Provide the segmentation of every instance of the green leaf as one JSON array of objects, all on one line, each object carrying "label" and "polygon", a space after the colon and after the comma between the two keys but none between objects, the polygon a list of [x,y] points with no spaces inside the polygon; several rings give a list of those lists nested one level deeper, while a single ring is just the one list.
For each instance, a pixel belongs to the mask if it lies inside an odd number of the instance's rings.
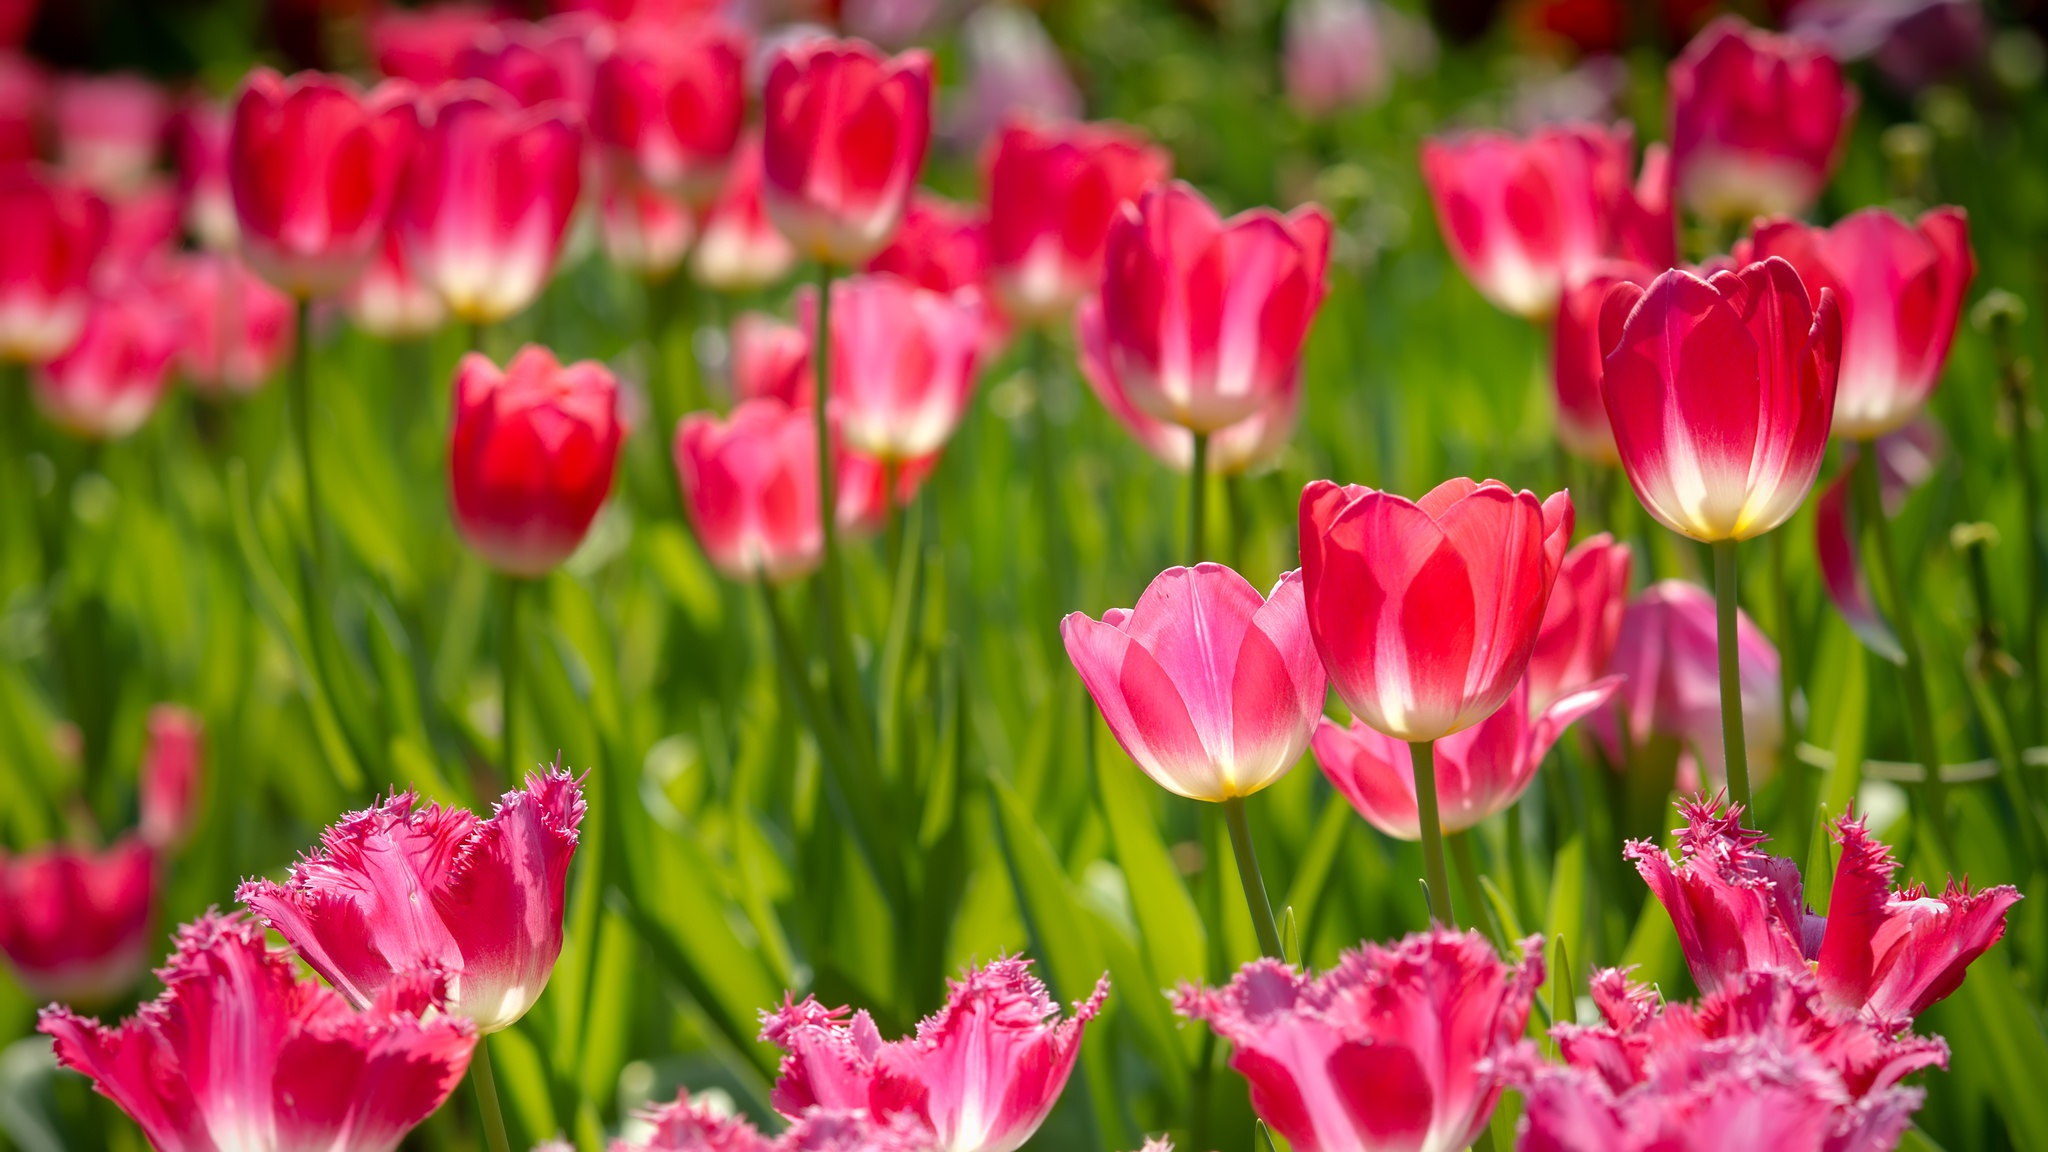
[{"label": "green leaf", "polygon": [[1307,846],[1297,865],[1284,904],[1301,918],[1301,940],[1312,940],[1323,909],[1324,890],[1354,821],[1354,812],[1343,796],[1332,793],[1325,802]]},{"label": "green leaf", "polygon": [[[1209,939],[1194,902],[1152,820],[1153,785],[1118,747],[1113,754],[1097,756],[1097,786],[1117,859],[1129,891],[1134,916],[1139,927],[1151,989],[1171,989],[1183,982],[1200,982],[1205,975]],[[1092,704],[1085,707],[1087,738],[1094,741],[1099,753],[1103,750],[1102,729]],[[1185,1055],[1191,1060],[1200,1041],[1191,1031],[1186,1034]]]},{"label": "green leaf", "polygon": [[[479,1040],[479,1044],[488,1042],[501,1105],[509,1120],[525,1132],[528,1143],[552,1136],[559,1127],[545,1067],[538,1048],[526,1033],[524,1025],[516,1025]],[[475,1109],[472,1092],[465,1087],[458,1098],[466,1106]]]},{"label": "green leaf", "polygon": [[1989,1095],[2019,1148],[2048,1148],[2048,1096],[2040,1092],[2040,1071],[2048,1066],[2048,1040],[2039,1013],[2014,983],[2005,951],[1995,948],[1972,963],[1956,996],[1976,1019],[1981,1036],[1993,1051],[1988,1064],[2000,1087]]}]

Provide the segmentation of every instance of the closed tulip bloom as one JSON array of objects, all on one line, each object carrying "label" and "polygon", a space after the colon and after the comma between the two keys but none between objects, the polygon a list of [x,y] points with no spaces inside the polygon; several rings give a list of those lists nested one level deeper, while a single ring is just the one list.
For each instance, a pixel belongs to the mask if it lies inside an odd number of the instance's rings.
[{"label": "closed tulip bloom", "polygon": [[173,145],[185,226],[204,248],[220,251],[232,249],[237,243],[238,229],[228,175],[228,162],[231,119],[228,107],[210,100],[197,98],[186,101],[173,122]]},{"label": "closed tulip bloom", "polygon": [[1101,293],[1108,360],[1134,404],[1150,415],[1206,435],[1252,415],[1290,382],[1322,295],[1332,226],[1321,209],[1311,204],[1286,215],[1260,208],[1223,221],[1194,188],[1178,182],[1155,187],[1134,204],[1126,204],[1109,229]]},{"label": "closed tulip bloom", "polygon": [[645,179],[698,205],[715,196],[738,145],[746,112],[745,70],[748,47],[742,35],[708,20],[679,26],[639,28],[620,36],[614,48],[597,66],[590,128],[596,141],[636,165]]},{"label": "closed tulip bloom", "polygon": [[1063,321],[1080,301],[1101,286],[1108,233],[1120,210],[1171,175],[1171,155],[1146,141],[1136,130],[1113,124],[1042,124],[1020,120],[1006,125],[993,146],[984,177],[989,217],[989,252],[995,288],[1007,313],[1024,324],[1048,324]]},{"label": "closed tulip bloom", "polygon": [[809,358],[810,338],[805,329],[761,312],[745,312],[734,321],[731,330],[730,368],[733,394],[741,401],[773,397],[792,409],[809,408],[814,390],[814,375]]},{"label": "closed tulip bloom", "polygon": [[[1540,707],[1534,707],[1527,678],[1519,684],[1503,706],[1474,726],[1437,741],[1434,752],[1440,826],[1445,833],[1461,832],[1508,808],[1527,790],[1548,751],[1571,724],[1608,702],[1622,684],[1621,677],[1605,677]],[[1410,747],[1406,742],[1384,735],[1355,720],[1346,728],[1326,718],[1319,721],[1311,744],[1317,761],[1334,787],[1369,824],[1390,837],[1417,842],[1421,835]]]},{"label": "closed tulip bloom", "polygon": [[1646,155],[1640,180],[1632,185],[1633,133],[1626,124],[1607,127],[1584,123],[1540,129],[1525,140],[1499,132],[1477,132],[1431,139],[1423,143],[1421,162],[1448,248],[1470,280],[1496,307],[1532,319],[1547,319],[1557,307],[1560,293],[1592,272],[1602,259],[1620,258],[1664,268],[1675,262],[1676,230],[1670,199],[1668,161],[1655,146]]},{"label": "closed tulip bloom", "polygon": [[252,272],[231,254],[196,254],[179,258],[169,273],[167,288],[183,322],[178,366],[182,378],[200,391],[215,394],[248,394],[262,387],[285,362],[294,346],[296,317],[293,300]]},{"label": "closed tulip bloom", "polygon": [[792,409],[776,398],[744,400],[724,422],[711,413],[691,413],[677,428],[673,449],[683,504],[701,547],[720,570],[736,580],[768,579],[779,582],[807,576],[822,560],[823,536],[818,513],[816,432],[811,412]]},{"label": "closed tulip bloom", "polygon": [[488,82],[512,98],[522,108],[532,108],[557,100],[573,109],[579,119],[587,119],[592,103],[597,56],[610,50],[613,34],[600,22],[588,16],[566,14],[535,23],[505,21],[493,24],[478,33],[457,55],[453,69],[457,77]]},{"label": "closed tulip bloom", "polygon": [[457,318],[476,324],[495,323],[523,310],[537,297],[552,272],[581,190],[582,133],[571,109],[559,102],[521,110],[501,91],[476,81],[445,87],[433,102],[406,169],[401,204],[393,219],[411,264],[422,280],[439,292]]},{"label": "closed tulip bloom", "polygon": [[1566,553],[1559,570],[1528,665],[1531,710],[1542,710],[1561,697],[1583,688],[1603,676],[1614,650],[1628,602],[1632,564],[1632,549],[1605,532],[1583,540]]},{"label": "closed tulip bloom", "polygon": [[1324,703],[1326,682],[1303,613],[1302,582],[1297,573],[1284,574],[1265,598],[1234,570],[1205,562],[1192,568],[1171,567],[1154,579],[1133,610],[1111,609],[1098,622],[1077,611],[1061,621],[1066,651],[1118,741],[1147,775],[1167,790],[1191,799],[1219,802],[1251,795],[1286,775],[1306,749]]},{"label": "closed tulip bloom", "polygon": [[443,2],[412,9],[393,6],[380,8],[368,22],[367,39],[371,59],[379,73],[429,90],[458,77],[457,65],[466,50],[497,23],[497,15],[484,3]]},{"label": "closed tulip bloom", "polygon": [[[871,274],[837,280],[832,284],[830,382],[831,400],[845,443],[853,450],[887,460],[902,461],[931,455],[945,444],[964,413],[976,379],[977,358],[986,337],[981,295],[972,288],[950,293],[933,292],[888,274]],[[798,299],[803,328],[815,331],[816,293],[809,290]]]},{"label": "closed tulip bloom", "polygon": [[1302,576],[1309,627],[1335,689],[1358,719],[1380,732],[1409,743],[1437,739],[1471,726],[1501,707],[1525,673],[1572,529],[1574,511],[1567,492],[1543,499],[1490,480],[1480,484],[1463,478],[1447,481],[1417,501],[1372,489],[1317,480],[1305,488],[1299,509]]},{"label": "closed tulip bloom", "polygon": [[78,340],[62,354],[36,367],[31,377],[36,404],[52,422],[76,435],[96,441],[125,438],[141,427],[153,413],[168,386],[172,361],[179,351],[181,338],[175,313],[146,286],[134,285],[96,298]]},{"label": "closed tulip bloom", "polygon": [[135,1121],[152,1146],[165,1152],[283,1152],[317,1148],[327,1152],[390,1152],[446,1099],[463,1077],[478,1034],[471,1023],[436,1011],[442,978],[419,970],[400,975],[365,1011],[357,1011],[338,992],[301,978],[289,954],[268,949],[261,928],[238,917],[209,913],[178,931],[173,954],[158,974],[166,989],[114,1029],[54,1006],[42,1012],[38,1029],[54,1038],[57,1062],[91,1078],[96,1089]]},{"label": "closed tulip bloom", "polygon": [[696,231],[690,208],[677,197],[654,186],[629,165],[610,163],[602,167],[602,197],[600,219],[605,253],[614,265],[651,282],[663,281],[681,265]]},{"label": "closed tulip bloom", "polygon": [[1776,257],[1704,279],[1680,268],[1661,274],[1647,290],[1623,282],[1610,291],[1602,313],[1603,393],[1622,463],[1637,497],[1654,519],[1674,531],[1701,542],[1748,539],[1769,531],[1794,515],[1818,476],[1833,415],[1842,347],[1841,314],[1832,289],[1820,289],[1816,308],[1793,266]]},{"label": "closed tulip bloom", "polygon": [[117,196],[138,188],[155,166],[172,110],[168,96],[159,86],[137,75],[117,74],[104,76],[73,76],[60,78],[51,92],[51,112],[62,169],[107,196]]},{"label": "closed tulip bloom", "polygon": [[352,322],[368,334],[389,340],[422,338],[437,331],[447,322],[448,310],[440,295],[416,276],[406,260],[401,239],[396,230],[387,231],[370,261],[343,295],[343,304]]},{"label": "closed tulip bloom", "polygon": [[752,291],[771,286],[788,275],[797,258],[795,250],[769,218],[762,194],[763,171],[760,133],[750,130],[741,139],[721,189],[704,215],[700,238],[691,257],[691,274],[696,281],[715,290],[734,293]]},{"label": "closed tulip bloom", "polygon": [[155,855],[143,840],[130,835],[103,852],[53,845],[12,856],[0,851],[0,950],[21,987],[37,1000],[96,1005],[115,1001],[136,983],[144,972],[157,891]]},{"label": "closed tulip bloom", "polygon": [[418,123],[410,86],[388,83],[365,95],[346,79],[310,72],[285,78],[265,67],[252,71],[235,106],[228,172],[246,257],[272,283],[300,297],[340,292],[369,263],[390,219]]},{"label": "closed tulip bloom", "polygon": [[1746,250],[1755,260],[1778,255],[1792,264],[1815,301],[1824,289],[1834,293],[1842,313],[1843,340],[1833,431],[1846,439],[1871,440],[1907,425],[1923,408],[1938,383],[1975,268],[1964,211],[1945,206],[1928,212],[1912,225],[1880,208],[1863,209],[1829,228],[1814,228],[1789,220],[1760,225]]},{"label": "closed tulip bloom", "polygon": [[201,800],[204,751],[204,729],[199,715],[176,705],[161,704],[151,708],[147,721],[147,737],[140,774],[140,833],[145,843],[160,850],[174,849],[183,845],[192,828]]},{"label": "closed tulip bloom", "polygon": [[1673,159],[1679,196],[1695,211],[1714,220],[1739,221],[1755,215],[1800,215],[1816,201],[1838,162],[1858,98],[1839,65],[1819,44],[1796,37],[1766,33],[1730,16],[1717,19],[1693,39],[1669,69]]},{"label": "closed tulip bloom", "polygon": [[611,487],[624,434],[618,410],[617,383],[608,369],[592,360],[561,366],[547,348],[528,344],[502,371],[483,354],[469,353],[458,366],[455,384],[455,410],[449,462],[454,515],[467,543],[502,572],[521,577],[541,576],[568,558],[581,543]]},{"label": "closed tulip bloom", "polygon": [[948,293],[967,287],[985,292],[989,279],[987,221],[978,209],[919,192],[912,196],[902,224],[888,245],[867,262],[865,270],[872,273],[889,273],[930,291]]},{"label": "closed tulip bloom", "polygon": [[0,359],[38,363],[56,356],[77,341],[89,313],[91,272],[107,240],[111,217],[104,201],[84,188],[30,165],[0,167],[0,219],[7,221],[6,242],[0,245]]},{"label": "closed tulip bloom", "polygon": [[481,819],[465,809],[420,803],[415,793],[399,793],[377,806],[347,815],[323,832],[321,848],[294,865],[285,884],[262,880],[242,884],[237,897],[287,940],[302,959],[355,1005],[368,1008],[419,968],[447,973],[446,1006],[487,1034],[511,1026],[541,997],[562,945],[565,884],[585,806],[580,786],[560,768],[527,778],[524,787],[501,796],[491,817]]},{"label": "closed tulip bloom", "polygon": [[1621,462],[1606,409],[1602,385],[1605,349],[1601,346],[1600,323],[1606,295],[1616,284],[1629,283],[1646,290],[1662,269],[1626,261],[1600,261],[1561,293],[1552,331],[1552,380],[1559,442],[1579,458],[1613,467]]},{"label": "closed tulip bloom", "polygon": [[1248,963],[1222,990],[1183,986],[1175,996],[1176,1013],[1207,1024],[1234,1047],[1231,1064],[1250,1081],[1253,1111],[1298,1152],[1360,1152],[1381,1149],[1451,1152],[1468,1147],[1485,1127],[1501,1092],[1501,1080],[1484,1065],[1509,1055],[1526,1028],[1531,1002],[1543,978],[1540,937],[1521,942],[1522,962],[1505,965],[1480,934],[1437,928],[1387,945],[1369,944],[1343,954],[1335,968],[1318,976],[1267,958]]},{"label": "closed tulip bloom", "polygon": [[41,139],[51,82],[39,63],[18,51],[0,46],[0,167],[34,161],[41,153]]},{"label": "closed tulip bloom", "polygon": [[1288,96],[1298,110],[1311,117],[1326,117],[1348,107],[1374,105],[1384,98],[1390,83],[1390,67],[1373,0],[1294,0],[1287,7],[1283,49],[1282,70]]},{"label": "closed tulip bloom", "polygon": [[918,49],[890,58],[861,41],[811,38],[784,47],[771,62],[764,90],[763,196],[770,217],[803,257],[848,267],[865,262],[883,247],[898,227],[925,157],[931,129],[932,76],[930,55]]}]

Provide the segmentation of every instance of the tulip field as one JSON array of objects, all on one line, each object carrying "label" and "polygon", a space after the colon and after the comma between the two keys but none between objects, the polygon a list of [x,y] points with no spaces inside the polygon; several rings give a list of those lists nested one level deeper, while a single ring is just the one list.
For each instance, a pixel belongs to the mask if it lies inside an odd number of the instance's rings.
[{"label": "tulip field", "polygon": [[1509,1152],[2048,1150],[2048,437],[2037,375],[2048,338],[2048,5],[2031,0],[283,0],[0,0],[0,1152]]}]

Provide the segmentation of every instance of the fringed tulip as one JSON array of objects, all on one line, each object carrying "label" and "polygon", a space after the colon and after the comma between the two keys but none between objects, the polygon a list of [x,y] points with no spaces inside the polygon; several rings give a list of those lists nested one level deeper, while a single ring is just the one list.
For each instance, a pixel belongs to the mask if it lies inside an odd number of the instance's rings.
[{"label": "fringed tulip", "polygon": [[474,81],[444,87],[431,105],[406,170],[401,203],[393,218],[413,270],[441,295],[457,318],[473,324],[493,324],[524,310],[536,299],[553,271],[581,191],[582,133],[571,109],[560,101],[524,110],[494,87]]},{"label": "fringed tulip", "polygon": [[611,1152],[775,1152],[778,1143],[763,1135],[742,1116],[722,1114],[704,1104],[691,1101],[683,1088],[674,1100],[641,1113],[636,1119],[646,1134],[632,1141],[618,1140],[611,1144]]},{"label": "fringed tulip", "polygon": [[115,1029],[52,1006],[41,1014],[39,1029],[54,1038],[58,1062],[92,1078],[95,1088],[127,1113],[154,1147],[169,1152],[278,1152],[317,1148],[327,1152],[394,1152],[407,1132],[435,1111],[462,1079],[478,1037],[471,1023],[436,1011],[444,976],[416,970],[400,974],[363,1012],[351,1007],[341,994],[301,978],[287,954],[267,949],[261,928],[244,920],[210,913],[180,930],[162,978],[165,991]]},{"label": "fringed tulip", "polygon": [[417,8],[381,7],[367,23],[367,47],[377,71],[386,77],[406,81],[425,90],[458,78],[457,64],[467,49],[496,24],[498,18],[486,3],[440,2]]},{"label": "fringed tulip", "polygon": [[552,101],[561,101],[583,121],[588,118],[592,104],[597,59],[610,51],[613,37],[610,30],[591,17],[572,15],[555,16],[539,23],[498,22],[478,33],[457,56],[453,70],[458,77],[486,81],[510,96],[521,108],[535,108]]},{"label": "fringed tulip", "polygon": [[13,49],[0,46],[0,167],[32,162],[40,155],[44,116],[47,109],[51,82],[43,68],[31,58]]},{"label": "fringed tulip", "polygon": [[1622,464],[1639,501],[1659,523],[1697,541],[1747,540],[1775,528],[1795,514],[1817,477],[1833,415],[1842,347],[1841,311],[1833,291],[1820,288],[1816,308],[1793,266],[1775,257],[1705,279],[1678,268],[1661,274],[1647,290],[1623,282],[1612,289],[1602,310],[1601,341],[1606,350],[1602,388]]},{"label": "fringed tulip", "polygon": [[1309,627],[1336,690],[1357,717],[1379,732],[1409,742],[1433,740],[1472,726],[1501,706],[1525,673],[1572,528],[1574,512],[1567,492],[1540,501],[1532,492],[1511,490],[1498,482],[1446,481],[1417,501],[1359,486],[1342,487],[1322,479],[1304,489],[1300,506],[1302,577]]},{"label": "fringed tulip", "polygon": [[[1621,686],[1621,677],[1605,677],[1573,691],[1540,708],[1532,707],[1528,679],[1521,682],[1502,707],[1474,726],[1437,741],[1434,752],[1440,826],[1445,833],[1461,832],[1510,807],[1528,788],[1549,749],[1570,725],[1608,702]],[[1410,746],[1354,720],[1347,729],[1326,718],[1319,721],[1312,742],[1315,758],[1334,787],[1369,824],[1388,836],[1414,842],[1422,837]]]},{"label": "fringed tulip", "polygon": [[906,1120],[932,1137],[930,1146],[954,1152],[1015,1152],[1034,1134],[1057,1102],[1077,1059],[1084,1028],[1097,1014],[1108,991],[1107,975],[1068,1019],[1022,959],[1000,959],[949,983],[947,1005],[920,1023],[914,1037],[884,1043],[868,1013],[825,1009],[812,998],[763,1015],[762,1039],[786,1052],[771,1100],[781,1114],[796,1119],[816,1109],[866,1112],[879,1126],[898,1126]]},{"label": "fringed tulip", "polygon": [[650,282],[664,281],[680,266],[694,237],[695,225],[690,209],[680,199],[646,181],[635,168],[615,163],[605,166],[602,178],[601,228],[606,254],[613,264]]},{"label": "fringed tulip", "polygon": [[373,336],[389,340],[423,338],[437,331],[447,322],[447,307],[440,295],[416,276],[406,260],[398,231],[389,230],[378,245],[372,259],[343,295],[343,304],[355,325]]},{"label": "fringed tulip", "polygon": [[1632,550],[1603,532],[1580,542],[1564,555],[1528,666],[1531,711],[1544,711],[1553,701],[1593,683],[1609,666],[1627,606],[1632,566]]},{"label": "fringed tulip", "polygon": [[51,92],[51,112],[61,167],[84,184],[109,197],[122,196],[139,188],[156,164],[172,111],[168,95],[156,84],[135,74],[72,76],[60,79]]},{"label": "fringed tulip", "polygon": [[1321,209],[1311,204],[1285,216],[1268,209],[1256,209],[1224,221],[1193,187],[1178,182],[1155,187],[1134,204],[1126,204],[1109,228],[1101,293],[1107,360],[1133,402],[1147,414],[1203,434],[1214,433],[1257,412],[1291,382],[1314,315],[1323,297],[1332,225]]},{"label": "fringed tulip", "polygon": [[1387,946],[1369,944],[1343,955],[1334,969],[1318,977],[1269,958],[1248,963],[1223,989],[1183,987],[1176,996],[1175,1012],[1205,1022],[1234,1047],[1231,1065],[1250,1080],[1253,1111],[1298,1152],[1354,1152],[1367,1149],[1413,1149],[1422,1152],[1449,1152],[1469,1146],[1486,1127],[1502,1087],[1490,1064],[1509,1054],[1526,1027],[1532,999],[1543,978],[1540,938],[1521,942],[1522,962],[1505,965],[1482,936],[1438,928]]},{"label": "fringed tulip", "polygon": [[1381,33],[1375,0],[1292,0],[1286,11],[1282,68],[1287,94],[1297,110],[1312,118],[1328,117],[1347,108],[1377,104],[1386,94],[1392,76],[1387,47]]},{"label": "fringed tulip", "polygon": [[1839,64],[1819,45],[1799,38],[1762,32],[1731,16],[1716,20],[1694,38],[1670,68],[1671,137],[1678,195],[1695,211],[1713,220],[1738,222],[1756,215],[1800,215],[1815,202],[1839,159],[1858,100]]},{"label": "fringed tulip", "polygon": [[1302,582],[1297,573],[1284,574],[1266,598],[1228,567],[1206,562],[1191,568],[1171,567],[1153,580],[1133,610],[1109,609],[1099,622],[1077,612],[1064,618],[1061,628],[1066,650],[1113,734],[1145,773],[1167,790],[1192,799],[1219,802],[1251,795],[1285,776],[1306,749],[1324,702],[1326,683],[1303,612]]},{"label": "fringed tulip", "polygon": [[620,35],[614,49],[598,64],[591,120],[593,137],[620,158],[630,160],[648,181],[697,205],[714,197],[739,144],[746,108],[745,72],[748,48],[744,38],[714,21],[658,28],[639,28]]},{"label": "fringed tulip", "polygon": [[1497,132],[1477,132],[1431,139],[1423,143],[1421,162],[1448,248],[1473,284],[1499,308],[1530,319],[1546,319],[1556,310],[1561,293],[1589,275],[1603,259],[1624,259],[1664,269],[1675,261],[1676,231],[1670,200],[1668,161],[1660,148],[1648,150],[1639,181],[1631,186],[1634,146],[1631,128],[1580,124],[1541,128],[1525,140]]},{"label": "fringed tulip", "polygon": [[1101,286],[1108,231],[1122,208],[1171,175],[1171,157],[1132,129],[1112,124],[1042,125],[1016,121],[1006,126],[996,140],[984,177],[989,213],[989,255],[995,287],[1006,313],[1025,325],[1062,322],[1080,301]]},{"label": "fringed tulip", "polygon": [[1842,313],[1843,338],[1833,432],[1846,439],[1872,440],[1905,426],[1921,411],[1938,383],[1975,266],[1963,210],[1946,206],[1929,212],[1911,225],[1879,207],[1861,210],[1825,230],[1786,220],[1764,224],[1738,253],[1756,260],[1776,255],[1790,262],[1817,303],[1822,290],[1833,291]]},{"label": "fringed tulip", "polygon": [[24,989],[37,1000],[92,1005],[114,1002],[140,979],[146,966],[150,922],[157,896],[155,856],[147,843],[130,835],[103,852],[51,845],[12,857],[0,851],[0,951]]},{"label": "fringed tulip", "polygon": [[760,312],[747,312],[738,317],[732,324],[729,358],[733,395],[741,401],[773,397],[793,409],[809,408],[814,390],[814,376],[809,357],[810,338],[805,329]]},{"label": "fringed tulip", "polygon": [[783,48],[770,65],[764,92],[763,195],[770,218],[803,256],[847,267],[865,262],[885,245],[898,226],[924,160],[930,133],[932,84],[930,56],[915,50],[890,59],[863,42],[810,38]]},{"label": "fringed tulip", "polygon": [[232,250],[238,242],[238,229],[229,178],[229,143],[232,125],[229,108],[212,100],[195,98],[187,101],[174,119],[173,146],[186,228],[202,247],[216,251]]},{"label": "fringed tulip", "polygon": [[400,182],[418,125],[410,86],[390,82],[364,95],[347,79],[307,72],[286,78],[264,67],[250,73],[235,107],[229,162],[230,179],[245,255],[257,270],[280,287],[301,298],[341,291],[369,264],[398,199]]},{"label": "fringed tulip", "polygon": [[700,239],[690,261],[694,280],[716,290],[735,293],[753,291],[773,285],[788,275],[796,260],[795,250],[770,220],[762,196],[762,150],[759,132],[751,131],[742,136],[723,185],[704,216]]},{"label": "fringed tulip", "polygon": [[[836,280],[831,286],[830,335],[830,399],[845,443],[856,452],[896,462],[929,456],[942,448],[963,416],[976,379],[977,360],[985,339],[985,318],[979,293],[972,288],[950,293],[933,292],[891,275],[873,274]],[[798,300],[804,330],[815,330],[816,292],[807,290]]]},{"label": "fringed tulip", "polygon": [[77,341],[60,355],[36,367],[31,377],[36,404],[51,421],[75,435],[94,440],[117,440],[137,431],[155,410],[169,384],[171,364],[181,345],[176,313],[145,286],[133,285],[95,299]]},{"label": "fringed tulip", "polygon": [[180,376],[197,390],[211,394],[249,394],[261,388],[290,356],[296,336],[296,313],[291,299],[248,269],[233,255],[207,253],[182,257],[172,266],[166,288],[183,321],[183,337],[178,360]]},{"label": "fringed tulip", "polygon": [[611,487],[624,432],[619,414],[617,383],[608,369],[593,360],[561,366],[548,349],[528,344],[503,371],[482,354],[468,353],[458,366],[449,465],[454,515],[467,543],[501,571],[521,577],[541,576],[568,558],[581,543]]},{"label": "fringed tulip", "polygon": [[7,242],[0,245],[0,359],[38,363],[62,353],[78,339],[90,310],[91,272],[107,240],[111,217],[106,203],[91,191],[31,165],[0,166],[0,218],[7,221]]},{"label": "fringed tulip", "polygon": [[447,974],[446,1006],[487,1034],[511,1026],[540,998],[561,948],[565,883],[585,809],[581,788],[566,771],[529,776],[524,788],[506,793],[486,820],[464,809],[421,804],[414,793],[396,794],[378,806],[348,814],[323,833],[321,848],[294,866],[285,884],[262,880],[244,883],[237,896],[285,938],[305,962],[358,1007],[367,1007],[402,984],[407,972],[427,967]]},{"label": "fringed tulip", "polygon": [[866,263],[866,272],[889,273],[933,292],[950,293],[967,287],[985,292],[989,281],[987,222],[976,208],[920,193],[912,197],[899,230],[887,246]]},{"label": "fringed tulip", "polygon": [[161,852],[182,847],[196,820],[203,788],[204,732],[200,717],[187,709],[173,705],[158,705],[150,710],[147,722],[147,738],[140,775],[140,834],[144,842]]},{"label": "fringed tulip", "polygon": [[1552,331],[1552,379],[1558,439],[1565,449],[1582,459],[1608,466],[1619,465],[1620,456],[1608,417],[1602,385],[1605,349],[1601,345],[1600,326],[1603,306],[1610,290],[1622,282],[1647,290],[1662,269],[1626,261],[1600,261],[1561,293]]}]

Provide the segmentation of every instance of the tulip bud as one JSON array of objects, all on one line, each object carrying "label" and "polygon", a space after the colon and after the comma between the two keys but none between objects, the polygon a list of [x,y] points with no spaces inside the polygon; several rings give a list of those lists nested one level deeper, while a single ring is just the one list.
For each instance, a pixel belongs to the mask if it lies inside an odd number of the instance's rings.
[{"label": "tulip bud", "polygon": [[140,775],[140,830],[143,840],[158,850],[170,850],[182,845],[192,829],[200,799],[203,758],[203,729],[199,716],[176,705],[158,705],[149,712],[146,743]]}]

